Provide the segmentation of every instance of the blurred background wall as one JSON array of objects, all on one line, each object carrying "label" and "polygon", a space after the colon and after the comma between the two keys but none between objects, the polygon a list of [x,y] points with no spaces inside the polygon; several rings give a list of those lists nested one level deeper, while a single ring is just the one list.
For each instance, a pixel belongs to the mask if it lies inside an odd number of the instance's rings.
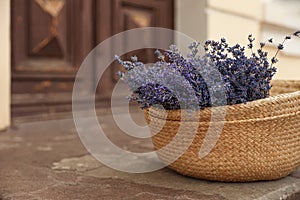
[{"label": "blurred background wall", "polygon": [[[257,47],[260,41],[265,41],[270,37],[274,38],[274,45],[266,45],[266,50],[270,51],[270,56],[274,55],[276,50],[276,45],[281,42],[287,34],[291,34],[295,31],[300,29],[300,0],[206,0],[177,0],[176,3],[175,21],[176,29],[187,34],[200,41],[207,39],[219,39],[224,36],[232,45],[239,43],[246,46],[248,34],[252,33],[256,40]],[[279,57],[280,62],[276,64],[278,71],[274,78],[275,79],[300,80],[300,38],[294,38],[294,40],[286,43],[284,51],[280,52]]]},{"label": "blurred background wall", "polygon": [[4,129],[9,126],[10,122],[10,1],[8,0],[2,0],[4,1],[0,1],[0,25],[1,29],[0,34],[0,129]]}]

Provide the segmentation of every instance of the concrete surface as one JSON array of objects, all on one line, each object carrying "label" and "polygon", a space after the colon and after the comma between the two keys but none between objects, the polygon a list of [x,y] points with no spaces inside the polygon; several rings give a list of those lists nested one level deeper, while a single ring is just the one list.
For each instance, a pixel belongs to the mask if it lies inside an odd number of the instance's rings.
[{"label": "concrete surface", "polygon": [[[90,156],[81,143],[77,135],[72,119],[62,119],[58,120],[18,124],[6,132],[0,132],[0,200],[40,200],[94,199],[114,200],[123,199],[140,199],[144,200],[151,199],[163,199],[194,200],[198,199],[209,200],[221,200],[226,199],[230,200],[267,199],[277,199],[300,200],[300,170],[285,178],[275,181],[270,181],[247,183],[224,183],[199,180],[182,176],[166,168],[154,172],[142,174],[130,174],[116,171],[105,166]],[[127,136],[123,135],[113,139],[114,143],[123,148],[135,151],[151,151],[150,141],[133,140]],[[104,117],[101,124],[116,133],[120,131],[112,124],[110,117]]]}]

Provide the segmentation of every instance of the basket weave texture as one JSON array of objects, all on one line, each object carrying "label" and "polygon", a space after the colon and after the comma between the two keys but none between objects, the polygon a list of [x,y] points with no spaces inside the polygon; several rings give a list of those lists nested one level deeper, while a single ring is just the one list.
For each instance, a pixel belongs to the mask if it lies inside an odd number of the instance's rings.
[{"label": "basket weave texture", "polygon": [[[209,154],[200,159],[198,155],[209,126],[213,123],[222,123],[219,121],[211,121],[211,109],[209,108],[199,111],[200,117],[195,122],[193,117],[186,121],[181,121],[181,110],[168,110],[165,112],[158,108],[149,108],[144,111],[145,117],[153,134],[152,139],[155,149],[160,149],[170,143],[178,131],[180,124],[185,127],[184,136],[190,137],[189,127],[193,122],[199,124],[196,134],[193,139],[192,143],[182,155],[175,162],[171,163],[168,167],[181,174],[197,178],[209,180],[229,182],[244,182],[262,180],[272,180],[281,178],[286,176],[296,169],[300,164],[300,91],[273,96],[272,97],[242,104],[226,106],[226,115],[223,128],[219,138],[216,144]],[[162,151],[157,153],[159,157],[164,163],[168,156],[180,149],[173,148],[168,152]],[[177,146],[186,145],[183,138],[182,143],[178,142]]]}]

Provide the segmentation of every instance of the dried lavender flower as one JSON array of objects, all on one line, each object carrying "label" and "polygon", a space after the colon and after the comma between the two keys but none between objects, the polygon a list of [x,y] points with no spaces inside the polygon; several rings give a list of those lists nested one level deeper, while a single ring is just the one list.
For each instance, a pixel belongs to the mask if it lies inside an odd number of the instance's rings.
[{"label": "dried lavender flower", "polygon": [[291,37],[292,36],[288,35],[284,38],[287,40],[291,39]]},{"label": "dried lavender flower", "polygon": [[265,43],[261,42],[260,45],[260,46],[262,49],[265,45]]},{"label": "dried lavender flower", "polygon": [[293,35],[299,37],[300,35],[300,31],[297,31],[293,33]]},{"label": "dried lavender flower", "polygon": [[280,50],[282,50],[284,48],[283,44],[278,44],[277,48]]},{"label": "dried lavender flower", "polygon": [[[131,61],[124,61],[118,56],[114,57],[123,67],[128,73],[118,72],[118,74],[129,86],[133,92],[129,99],[131,101],[137,101],[143,109],[158,104],[163,106],[167,109],[180,109],[182,106],[174,93],[162,83],[152,81],[160,79],[167,78],[169,83],[175,87],[182,84],[181,79],[183,77],[187,80],[194,90],[200,109],[213,106],[209,91],[208,85],[212,86],[212,91],[218,91],[218,88],[224,88],[226,96],[226,102],[220,101],[213,105],[230,105],[252,101],[268,97],[271,86],[270,82],[277,70],[273,65],[278,62],[277,56],[279,51],[283,50],[285,41],[291,39],[289,35],[284,38],[283,42],[278,45],[276,54],[269,61],[267,52],[263,50],[265,43],[260,43],[260,48],[254,53],[252,49],[254,47],[253,43],[254,39],[251,33],[248,37],[249,44],[247,45],[251,50],[251,56],[246,56],[245,52],[245,47],[238,44],[231,46],[228,45],[225,38],[221,38],[220,41],[208,40],[204,43],[203,48],[205,51],[205,55],[198,55],[200,43],[194,42],[188,46],[190,52],[185,58],[176,46],[172,44],[167,50],[161,51],[156,49],[155,53],[159,60],[151,67],[136,67],[139,66],[145,66],[143,63],[139,62],[136,56],[132,56]],[[222,82],[214,79],[209,80],[210,83],[205,82],[204,77],[209,76],[209,71],[216,71],[221,75]],[[186,105],[190,104],[191,100],[187,97],[183,98]],[[293,35],[299,37],[300,31],[296,31]],[[273,43],[273,39],[271,38],[266,42]],[[179,91],[184,94],[187,91]],[[139,87],[134,87],[139,84]]]},{"label": "dried lavender flower", "polygon": [[269,39],[268,40],[269,43],[273,43],[273,38],[271,38]]}]

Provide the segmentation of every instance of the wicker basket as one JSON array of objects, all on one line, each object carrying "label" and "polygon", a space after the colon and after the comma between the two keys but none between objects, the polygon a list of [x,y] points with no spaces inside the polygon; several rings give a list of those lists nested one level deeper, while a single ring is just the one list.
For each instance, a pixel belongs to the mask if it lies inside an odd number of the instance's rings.
[{"label": "wicker basket", "polygon": [[[296,89],[289,85],[290,91],[298,91],[296,92],[277,95],[269,98],[238,105],[226,106],[227,111],[222,132],[216,144],[207,156],[200,159],[198,155],[209,125],[212,123],[221,123],[216,121],[210,123],[211,109],[209,108],[199,111],[201,118],[197,132],[192,143],[184,153],[174,162],[168,166],[170,168],[181,174],[201,179],[230,182],[241,182],[261,180],[271,180],[281,178],[286,176],[296,169],[300,164],[300,92],[297,84]],[[157,108],[150,108],[145,111],[145,118],[150,125],[151,133],[159,132],[152,136],[152,139],[155,149],[160,149],[170,143],[176,134],[180,124],[187,127],[193,122],[193,118],[188,121],[181,122],[181,110],[169,110],[165,112]],[[158,155],[163,162],[167,156],[177,151],[177,148],[170,150],[174,152],[159,152]],[[277,91],[277,86],[284,84],[288,84],[288,82],[275,83],[274,91]],[[187,128],[185,134],[188,138],[190,134]],[[185,144],[178,142],[178,147]],[[157,127],[162,127],[160,132]]]}]

